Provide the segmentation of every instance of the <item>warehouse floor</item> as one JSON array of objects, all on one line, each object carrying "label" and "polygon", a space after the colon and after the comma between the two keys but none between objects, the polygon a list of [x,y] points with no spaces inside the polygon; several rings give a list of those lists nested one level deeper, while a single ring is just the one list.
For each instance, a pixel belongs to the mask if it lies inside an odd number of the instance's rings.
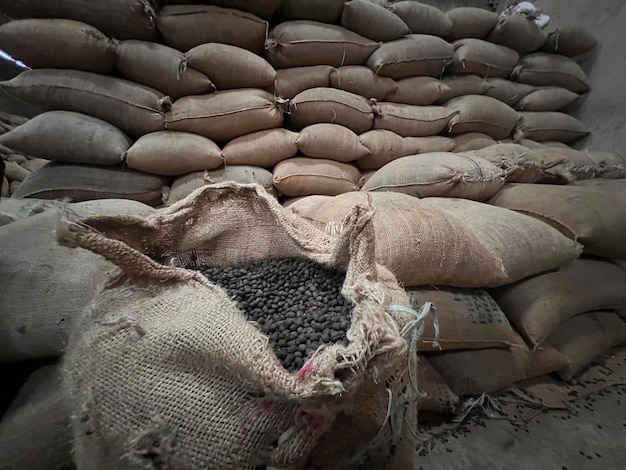
[{"label": "warehouse floor", "polygon": [[[415,469],[432,470],[478,469],[483,470],[576,470],[583,469],[622,470],[626,468],[626,348],[621,348],[580,378],[577,386],[564,388],[555,380],[538,380],[516,390],[518,394],[510,393],[499,396],[495,404],[486,400],[474,409],[461,424],[453,426],[449,424],[421,429],[425,439]],[[536,402],[532,403],[527,399],[521,400],[521,395],[530,398],[531,393]],[[543,406],[538,397],[544,397]],[[499,406],[501,413],[494,408]]]}]

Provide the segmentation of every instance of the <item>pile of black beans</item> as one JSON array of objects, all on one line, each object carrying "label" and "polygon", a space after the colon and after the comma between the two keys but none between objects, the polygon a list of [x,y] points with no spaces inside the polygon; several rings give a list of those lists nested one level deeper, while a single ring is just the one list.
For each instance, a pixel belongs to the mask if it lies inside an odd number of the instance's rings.
[{"label": "pile of black beans", "polygon": [[278,358],[286,369],[291,372],[299,370],[310,356],[323,344],[346,343],[346,333],[350,326],[352,305],[340,294],[346,273],[328,269],[312,261],[290,258],[278,258],[265,260],[245,265],[210,267],[188,267],[202,273],[212,282],[222,287],[237,304],[249,321],[253,321],[268,338]]}]

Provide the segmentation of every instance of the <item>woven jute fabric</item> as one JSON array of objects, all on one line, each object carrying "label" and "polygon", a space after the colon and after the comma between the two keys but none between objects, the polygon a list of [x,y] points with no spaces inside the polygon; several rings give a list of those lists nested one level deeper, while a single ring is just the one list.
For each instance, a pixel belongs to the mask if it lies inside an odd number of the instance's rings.
[{"label": "woven jute fabric", "polygon": [[[319,447],[321,437],[331,431],[339,416],[362,416],[384,431],[389,429],[394,416],[415,426],[413,402],[401,392],[407,382],[407,343],[401,334],[410,331],[412,316],[390,308],[390,304],[409,305],[392,274],[375,264],[371,206],[359,204],[346,218],[339,234],[322,231],[281,206],[259,186],[228,183],[200,188],[181,201],[148,217],[97,217],[61,222],[56,233],[62,245],[80,247],[104,256],[119,268],[88,306],[71,337],[64,366],[76,418],[74,424],[77,468],[166,469],[252,469],[262,464],[286,469],[312,468],[312,453],[327,469],[344,460],[345,449]],[[300,257],[346,272],[343,295],[354,303],[347,345],[322,346],[294,375],[282,368],[266,337],[248,321],[224,291],[196,272],[179,266],[241,264],[275,257]],[[396,427],[392,433],[353,428],[353,455],[408,437]],[[360,390],[375,390],[362,396]]]}]

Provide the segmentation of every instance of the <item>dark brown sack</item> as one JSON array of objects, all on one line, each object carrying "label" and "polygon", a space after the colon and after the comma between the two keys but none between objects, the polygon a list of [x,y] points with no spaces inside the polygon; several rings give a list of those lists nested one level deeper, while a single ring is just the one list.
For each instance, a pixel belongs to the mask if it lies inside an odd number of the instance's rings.
[{"label": "dark brown sack", "polygon": [[453,61],[449,68],[449,71],[456,74],[472,74],[487,78],[488,77],[494,77],[507,78],[519,62],[519,54],[514,50],[501,45],[494,44],[483,40],[470,38],[458,40],[453,42],[454,52]]},{"label": "dark brown sack", "polygon": [[498,21],[498,14],[483,8],[469,7],[460,7],[449,10],[445,14],[452,23],[452,28],[446,39],[450,41],[467,38],[472,38],[483,39],[492,31]]},{"label": "dark brown sack", "polygon": [[590,133],[584,125],[577,119],[567,114],[559,112],[538,112],[524,111],[519,113],[519,122],[515,130],[515,139],[527,138],[538,142],[549,141],[557,141],[567,143],[573,142],[586,136]]},{"label": "dark brown sack", "polygon": [[397,85],[393,79],[374,74],[376,73],[369,68],[364,66],[345,66],[334,69],[330,75],[330,85],[331,87],[343,90],[368,98],[373,98],[378,100],[382,100],[396,89]]},{"label": "dark brown sack", "polygon": [[564,55],[570,57],[577,56],[589,52],[597,47],[598,43],[597,39],[584,27],[580,25],[571,25],[558,28],[549,34],[547,40],[543,45],[542,50],[551,53]]},{"label": "dark brown sack", "polygon": [[461,134],[469,132],[478,132],[486,134],[495,139],[501,139],[509,137],[518,121],[518,113],[507,105],[498,100],[487,96],[473,95],[468,95],[455,98],[445,103],[445,107],[456,113],[451,118],[449,122],[448,131],[453,134]]},{"label": "dark brown sack", "polygon": [[516,51],[521,55],[525,55],[535,51],[542,47],[547,38],[547,34],[535,24],[533,20],[522,15],[505,15],[500,17],[496,25],[487,38],[488,41],[508,47]]},{"label": "dark brown sack", "polygon": [[381,42],[389,41],[398,39],[410,33],[409,27],[401,18],[388,9],[366,0],[351,0],[345,4],[341,18],[341,22],[342,26],[374,41]]},{"label": "dark brown sack", "polygon": [[344,5],[344,0],[308,0],[304,2],[300,0],[282,0],[280,7],[277,13],[277,17],[284,21],[287,20],[306,20],[315,21],[332,24],[341,16]]},{"label": "dark brown sack", "polygon": [[330,75],[336,68],[326,65],[317,65],[319,66],[297,67],[277,70],[273,93],[278,97],[285,99],[291,99],[301,92],[313,88],[325,88],[330,87]]},{"label": "dark brown sack", "polygon": [[114,64],[122,74],[129,79],[160,91],[175,100],[183,96],[205,94],[214,92],[214,86],[209,78],[200,72],[188,67],[183,53],[167,46],[151,42],[132,40],[119,42],[116,47],[117,56]]},{"label": "dark brown sack", "polygon": [[513,71],[511,75],[512,79],[524,83],[536,86],[558,86],[579,94],[584,93],[589,90],[590,86],[589,78],[577,63],[570,58],[556,54],[538,52],[523,57]]},{"label": "dark brown sack", "polygon": [[563,88],[557,87],[538,87],[515,104],[515,109],[522,111],[558,111],[572,103],[577,99],[579,95]]},{"label": "dark brown sack", "polygon": [[0,26],[0,48],[14,58],[21,61],[30,68],[45,68],[72,69],[105,74],[111,74],[115,69],[115,52],[112,41],[97,29],[85,23],[63,19],[26,19],[11,21]]},{"label": "dark brown sack", "polygon": [[396,89],[387,95],[384,100],[403,104],[418,105],[430,105],[435,103],[440,99],[441,93],[441,86],[439,78],[418,76],[401,79],[396,81]]},{"label": "dark brown sack", "polygon": [[298,151],[297,139],[299,134],[283,128],[278,128],[260,131],[245,135],[232,140],[226,144],[222,150],[222,155],[227,166],[236,165],[248,165],[257,166],[265,168],[271,168],[279,162],[296,155]]},{"label": "dark brown sack", "polygon": [[393,3],[390,7],[391,11],[403,20],[413,34],[424,34],[442,37],[446,37],[452,32],[452,21],[439,9],[433,6],[418,2],[412,1],[401,1]]},{"label": "dark brown sack", "polygon": [[267,33],[268,23],[260,18],[252,14],[233,9],[209,5],[167,5],[162,9],[158,18],[158,28],[168,45],[184,52],[201,44],[214,42],[233,45],[260,54],[263,50]]},{"label": "dark brown sack", "polygon": [[456,410],[459,404],[459,399],[452,391],[448,385],[438,372],[433,368],[425,357],[418,353],[416,367],[416,378],[420,392],[424,393],[426,396],[419,401],[417,405],[420,412],[426,412],[447,415],[453,414]]}]

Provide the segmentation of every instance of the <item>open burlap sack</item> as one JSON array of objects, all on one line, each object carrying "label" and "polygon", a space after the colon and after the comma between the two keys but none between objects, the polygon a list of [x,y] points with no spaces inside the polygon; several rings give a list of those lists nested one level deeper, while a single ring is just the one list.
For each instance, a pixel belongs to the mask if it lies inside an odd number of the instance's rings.
[{"label": "open burlap sack", "polygon": [[[74,428],[77,468],[151,469],[155,466],[191,469],[220,468],[252,469],[265,465],[288,469],[311,468],[311,459],[340,462],[348,449],[319,447],[320,438],[332,429],[339,414],[372,419],[382,431],[373,436],[369,429],[351,428],[351,439],[366,444],[388,435],[398,441],[408,434],[391,433],[391,424],[412,419],[411,401],[403,395],[407,345],[400,332],[412,333],[412,317],[396,307],[391,315],[389,303],[405,305],[394,277],[378,268],[374,259],[374,236],[371,208],[363,204],[351,211],[339,236],[328,235],[286,210],[258,186],[226,183],[197,190],[185,199],[145,219],[129,217],[96,217],[61,224],[57,232],[61,244],[89,249],[116,264],[121,269],[97,295],[75,330],[65,358],[65,371],[76,417]],[[243,315],[226,293],[196,272],[175,266],[242,263],[275,257],[302,257],[347,272],[342,294],[354,302],[347,346],[335,345],[319,349],[300,371],[292,374],[283,369],[264,336]],[[374,412],[382,407],[388,411],[375,420]],[[363,396],[360,390],[374,390]]]}]

